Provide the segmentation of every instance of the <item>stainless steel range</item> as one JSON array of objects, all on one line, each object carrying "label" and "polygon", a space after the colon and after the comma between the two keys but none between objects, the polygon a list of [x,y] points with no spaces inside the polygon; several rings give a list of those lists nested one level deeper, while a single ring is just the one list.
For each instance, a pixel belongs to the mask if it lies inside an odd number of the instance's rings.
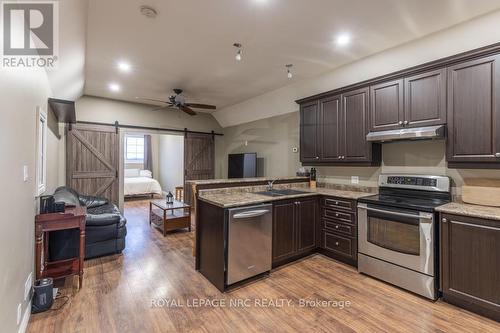
[{"label": "stainless steel range", "polygon": [[435,208],[450,201],[450,181],[448,177],[419,175],[393,175],[379,175],[379,194],[358,200],[358,271],[370,275],[431,299],[437,299],[438,271],[437,244],[437,216]]}]

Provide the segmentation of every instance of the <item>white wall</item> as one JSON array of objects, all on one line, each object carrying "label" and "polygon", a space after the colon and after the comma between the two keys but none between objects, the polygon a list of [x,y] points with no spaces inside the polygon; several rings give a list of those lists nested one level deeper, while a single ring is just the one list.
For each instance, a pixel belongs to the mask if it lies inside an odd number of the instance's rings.
[{"label": "white wall", "polygon": [[495,12],[455,26],[420,39],[376,54],[336,69],[326,74],[315,78],[297,82],[288,86],[264,94],[235,105],[221,109],[214,114],[218,122],[224,127],[232,126],[273,116],[298,111],[298,106],[294,101],[298,99],[342,87],[375,77],[476,48],[500,42],[500,11]]},{"label": "white wall", "polygon": [[179,186],[183,186],[184,172],[184,137],[177,135],[159,135],[159,178],[157,178],[162,186],[162,190],[168,193],[170,190],[175,196],[175,187]]},{"label": "white wall", "polygon": [[[47,108],[47,97],[77,98],[82,92],[83,84],[83,65],[84,59],[86,10],[87,0],[66,0],[60,2],[60,66],[56,71],[48,74],[45,70],[27,69],[2,70],[0,74],[0,140],[4,151],[0,158],[0,183],[5,190],[0,192],[0,209],[5,215],[0,221],[0,266],[2,270],[0,276],[0,294],[2,298],[0,305],[0,321],[3,332],[16,332],[19,328],[16,322],[18,304],[22,303],[22,313],[29,313],[28,302],[24,301],[24,284],[29,274],[33,273],[35,196],[35,158],[36,106]],[[49,133],[48,157],[59,160],[59,142]],[[49,188],[54,187],[59,180],[57,173],[48,173]],[[23,166],[27,166],[29,171],[29,181],[23,182]],[[47,165],[52,168],[56,168],[52,160]],[[67,82],[76,82],[67,86]]]}]

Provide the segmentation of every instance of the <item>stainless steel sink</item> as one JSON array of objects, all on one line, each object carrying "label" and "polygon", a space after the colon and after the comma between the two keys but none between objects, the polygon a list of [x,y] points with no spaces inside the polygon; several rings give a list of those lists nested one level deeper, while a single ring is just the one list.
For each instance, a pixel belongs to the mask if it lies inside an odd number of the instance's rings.
[{"label": "stainless steel sink", "polygon": [[283,189],[281,190],[276,190],[266,191],[256,192],[256,194],[258,194],[273,197],[277,197],[291,195],[293,195],[306,194],[311,192],[297,190],[289,189]]}]

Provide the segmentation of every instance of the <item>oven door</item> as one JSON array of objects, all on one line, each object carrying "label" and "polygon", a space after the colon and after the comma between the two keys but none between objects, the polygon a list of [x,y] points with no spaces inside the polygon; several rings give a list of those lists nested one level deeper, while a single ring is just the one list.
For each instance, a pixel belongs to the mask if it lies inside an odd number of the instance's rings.
[{"label": "oven door", "polygon": [[358,243],[360,253],[429,275],[434,277],[434,257],[435,253],[434,240],[434,215],[430,213],[399,209],[397,208],[360,203],[358,206]]}]

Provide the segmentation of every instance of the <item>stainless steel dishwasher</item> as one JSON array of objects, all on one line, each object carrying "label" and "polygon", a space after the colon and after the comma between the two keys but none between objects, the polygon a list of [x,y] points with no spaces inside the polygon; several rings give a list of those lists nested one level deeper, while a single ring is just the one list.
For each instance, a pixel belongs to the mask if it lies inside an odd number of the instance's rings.
[{"label": "stainless steel dishwasher", "polygon": [[272,262],[272,204],[267,204],[249,207],[229,209],[227,249],[227,272],[226,285],[230,285],[271,270]]}]

